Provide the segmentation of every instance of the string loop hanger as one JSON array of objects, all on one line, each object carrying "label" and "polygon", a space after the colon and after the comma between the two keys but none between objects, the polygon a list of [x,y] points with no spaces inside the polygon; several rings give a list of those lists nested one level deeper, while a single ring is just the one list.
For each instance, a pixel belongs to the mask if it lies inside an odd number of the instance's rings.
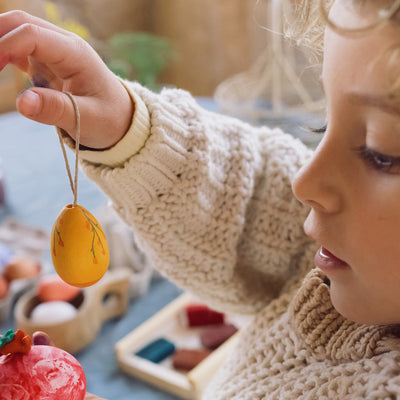
[{"label": "string loop hanger", "polygon": [[80,125],[81,125],[79,108],[76,101],[74,97],[71,93],[67,92],[62,92],[67,95],[71,101],[73,105],[75,115],[76,123],[76,128],[75,151],[75,164],[74,179],[73,179],[66,152],[65,145],[60,132],[58,130],[58,135],[62,150],[65,164],[70,184],[74,199],[73,202],[73,207],[77,207],[78,183],[78,168],[80,140]]},{"label": "string loop hanger", "polygon": [[57,130],[74,199],[73,205],[69,204],[60,211],[53,225],[50,243],[52,261],[57,274],[68,284],[78,287],[85,287],[93,285],[100,280],[107,270],[110,258],[106,236],[99,223],[89,211],[77,203],[78,183],[78,166],[81,123],[79,108],[72,93],[64,92],[72,102],[75,114],[76,122],[75,161],[75,173],[73,179],[67,156],[61,129]]}]

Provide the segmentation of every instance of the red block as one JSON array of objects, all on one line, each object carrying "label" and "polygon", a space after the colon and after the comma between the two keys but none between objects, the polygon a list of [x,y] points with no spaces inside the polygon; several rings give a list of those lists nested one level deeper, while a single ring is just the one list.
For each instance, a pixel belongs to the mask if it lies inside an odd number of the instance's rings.
[{"label": "red block", "polygon": [[190,304],[185,307],[185,311],[184,315],[186,320],[186,325],[189,327],[196,327],[201,326],[223,324],[224,322],[224,314],[210,309],[206,304]]},{"label": "red block", "polygon": [[235,333],[239,330],[232,324],[225,324],[211,327],[203,331],[200,335],[200,339],[203,346],[208,349],[215,349],[223,343]]},{"label": "red block", "polygon": [[211,354],[211,350],[182,349],[178,349],[172,356],[173,366],[176,369],[187,371],[189,371],[198,365],[202,361],[210,354]]}]

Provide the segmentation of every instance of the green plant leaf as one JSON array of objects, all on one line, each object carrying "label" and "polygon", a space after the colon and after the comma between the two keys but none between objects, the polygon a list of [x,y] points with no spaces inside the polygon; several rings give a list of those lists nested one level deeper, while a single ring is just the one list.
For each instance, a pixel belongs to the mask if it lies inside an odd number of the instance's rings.
[{"label": "green plant leaf", "polygon": [[117,71],[125,77],[132,80],[135,79],[145,86],[152,87],[156,86],[157,77],[166,67],[175,55],[173,48],[169,40],[149,33],[141,32],[126,32],[116,34],[110,38],[109,42],[110,50],[110,61],[106,64],[115,72]]}]

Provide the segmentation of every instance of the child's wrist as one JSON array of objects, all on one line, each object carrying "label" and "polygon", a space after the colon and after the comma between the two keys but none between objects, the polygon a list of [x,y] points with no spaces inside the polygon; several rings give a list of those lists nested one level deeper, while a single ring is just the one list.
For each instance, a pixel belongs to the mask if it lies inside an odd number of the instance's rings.
[{"label": "child's wrist", "polygon": [[121,100],[118,108],[119,114],[115,118],[116,125],[113,131],[112,137],[110,137],[110,143],[106,146],[101,147],[103,148],[98,148],[95,150],[102,151],[107,150],[111,148],[117,144],[127,133],[130,129],[132,125],[135,113],[136,108],[135,101],[130,94],[125,86],[120,79],[118,79],[121,90]]},{"label": "child's wrist", "polygon": [[[81,159],[91,163],[107,165],[111,167],[115,167],[121,165],[132,156],[139,152],[144,145],[150,133],[150,116],[146,105],[140,97],[130,87],[129,83],[120,80],[131,100],[133,110],[131,119],[128,128],[115,143],[106,148],[99,149],[95,149],[85,146],[80,147],[81,151],[80,156]],[[72,148],[70,138],[66,138],[68,146]]]}]

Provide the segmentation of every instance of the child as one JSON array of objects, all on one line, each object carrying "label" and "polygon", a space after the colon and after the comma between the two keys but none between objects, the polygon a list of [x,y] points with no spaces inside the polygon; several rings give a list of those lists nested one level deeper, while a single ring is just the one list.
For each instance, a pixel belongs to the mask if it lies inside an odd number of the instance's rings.
[{"label": "child", "polygon": [[[61,128],[66,142],[72,145],[76,122],[71,101],[62,91],[69,91],[74,95],[81,112],[82,165],[86,173],[108,195],[119,214],[134,230],[143,247],[159,270],[182,287],[197,294],[217,309],[255,315],[253,322],[243,333],[236,349],[220,369],[204,393],[204,399],[392,399],[400,397],[400,245],[400,106],[396,83],[398,76],[397,51],[400,47],[399,0],[335,0],[330,10],[325,39],[322,81],[327,101],[326,133],[314,154],[298,141],[278,130],[251,127],[243,122],[202,110],[188,93],[178,90],[164,90],[159,96],[135,83],[123,82],[110,73],[91,48],[75,36],[23,13],[13,12],[0,16],[0,64],[14,63],[44,85],[23,92],[17,100],[18,111],[29,118]],[[305,1],[307,7],[316,8],[312,1]]]}]

